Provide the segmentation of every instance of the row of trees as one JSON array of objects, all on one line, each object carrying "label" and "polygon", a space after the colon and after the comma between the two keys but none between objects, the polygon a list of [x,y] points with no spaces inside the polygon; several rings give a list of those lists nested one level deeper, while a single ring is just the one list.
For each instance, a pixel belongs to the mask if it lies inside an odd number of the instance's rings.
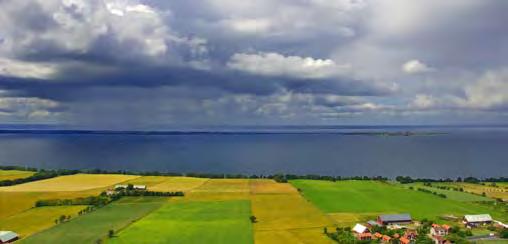
[{"label": "row of trees", "polygon": [[403,184],[405,184],[417,182],[432,183],[447,182],[463,182],[468,183],[479,184],[483,182],[508,182],[508,178],[503,177],[497,178],[487,178],[483,180],[480,179],[475,177],[467,177],[463,178],[459,177],[458,178],[454,180],[449,178],[440,179],[422,178],[412,178],[408,176],[396,176],[395,180]]},{"label": "row of trees", "polygon": [[[106,192],[102,192],[99,196],[93,196],[81,198],[69,199],[53,199],[39,200],[35,202],[35,207],[50,206],[57,206],[80,205],[87,205],[97,207],[102,207],[108,204],[125,196],[149,196],[172,197],[177,197],[184,196],[184,193],[179,191],[177,192],[158,192],[150,191],[128,190],[123,190],[117,192],[113,194],[108,195]],[[94,209],[90,209],[91,212]]]},{"label": "row of trees", "polygon": [[79,173],[79,171],[77,170],[38,170],[34,175],[24,178],[9,180],[4,180],[0,181],[0,186],[8,186],[20,184],[34,181],[46,179],[64,175],[70,175]]}]

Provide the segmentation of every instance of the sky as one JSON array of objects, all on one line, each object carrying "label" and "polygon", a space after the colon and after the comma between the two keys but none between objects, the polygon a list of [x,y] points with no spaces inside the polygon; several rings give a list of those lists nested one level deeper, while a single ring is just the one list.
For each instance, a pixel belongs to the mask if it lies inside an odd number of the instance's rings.
[{"label": "sky", "polygon": [[214,0],[0,0],[0,124],[42,124],[109,129],[155,129],[176,126],[211,125],[295,125],[506,124],[508,117],[508,0],[498,0]]}]

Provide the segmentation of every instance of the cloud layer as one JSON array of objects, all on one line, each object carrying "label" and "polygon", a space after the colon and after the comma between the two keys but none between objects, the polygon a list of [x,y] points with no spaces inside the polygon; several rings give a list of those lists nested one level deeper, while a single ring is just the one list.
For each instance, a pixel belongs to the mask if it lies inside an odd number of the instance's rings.
[{"label": "cloud layer", "polygon": [[47,123],[106,128],[160,128],[173,125],[244,124],[375,124],[504,123],[508,110],[508,35],[503,24],[508,22],[506,1],[459,0],[455,1],[353,0],[271,0],[243,1],[221,0],[170,1],[154,0],[35,0],[25,1],[5,0],[0,2],[0,123]]}]

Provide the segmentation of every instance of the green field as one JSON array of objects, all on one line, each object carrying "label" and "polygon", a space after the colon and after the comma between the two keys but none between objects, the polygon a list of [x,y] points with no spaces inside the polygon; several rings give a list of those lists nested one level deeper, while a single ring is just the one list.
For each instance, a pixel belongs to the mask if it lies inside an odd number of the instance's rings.
[{"label": "green field", "polygon": [[408,188],[412,186],[416,190],[417,188],[421,188],[432,191],[433,192],[441,193],[446,195],[448,199],[459,201],[468,202],[492,201],[494,201],[494,199],[473,194],[472,193],[456,191],[452,190],[446,190],[433,187],[424,186],[423,183],[414,183],[410,184],[404,185],[404,187]]},{"label": "green field", "polygon": [[120,232],[117,237],[107,240],[111,243],[217,243],[253,243],[253,238],[252,225],[249,218],[251,210],[249,201],[228,201],[206,202],[196,202],[176,202],[168,204]]},{"label": "green field", "polygon": [[469,214],[489,213],[495,218],[502,220],[506,220],[508,216],[504,213],[494,210],[487,206],[441,198],[432,194],[407,189],[397,186],[380,182],[370,181],[340,181],[336,182],[308,180],[293,180],[292,184],[303,191],[304,196],[321,209],[328,213],[397,213],[406,212],[411,214],[414,218],[421,219],[423,218],[434,219],[442,215],[451,214],[458,216]]},{"label": "green field", "polygon": [[[136,201],[134,197],[132,203],[127,196],[124,201],[116,202],[88,214],[84,215],[65,223],[54,226],[54,227],[36,234],[21,241],[23,243],[76,243],[95,243],[96,240],[107,236],[109,230],[118,230],[143,217],[153,211],[161,207],[166,202],[164,198],[157,198],[164,201]],[[149,196],[143,199],[151,199]]]}]

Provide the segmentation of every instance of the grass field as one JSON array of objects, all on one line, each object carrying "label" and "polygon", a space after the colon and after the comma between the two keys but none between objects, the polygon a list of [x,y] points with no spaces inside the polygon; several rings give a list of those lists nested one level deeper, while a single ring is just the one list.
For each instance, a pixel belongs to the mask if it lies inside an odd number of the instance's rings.
[{"label": "grass field", "polygon": [[0,181],[5,180],[12,180],[16,179],[25,178],[33,175],[35,172],[28,171],[12,170],[0,170]]},{"label": "grass field", "polygon": [[61,176],[49,179],[36,181],[12,186],[6,187],[0,187],[0,191],[9,192],[51,192],[74,191],[81,191],[99,188],[102,188],[133,179],[137,178],[140,176],[124,175],[90,174],[77,174],[75,175]]},{"label": "grass field", "polygon": [[5,230],[9,230],[13,231],[17,233],[23,238],[24,238],[30,235],[49,228],[54,226],[55,224],[54,220],[59,218],[62,215],[68,216],[75,217],[80,210],[86,208],[86,206],[59,206],[57,207],[44,207],[34,208],[9,217],[4,219],[0,223],[0,229]]},{"label": "grass field", "polygon": [[470,214],[489,213],[495,218],[506,220],[508,217],[503,213],[482,205],[445,199],[426,193],[410,190],[384,183],[371,181],[341,181],[335,182],[307,180],[295,180],[291,182],[294,186],[303,190],[304,196],[325,212],[330,213],[394,213],[407,212],[417,219],[427,218],[436,220],[439,215],[452,214],[458,216],[465,214]]},{"label": "grass field", "polygon": [[249,219],[250,213],[250,203],[247,201],[221,201],[217,202],[176,202],[168,204],[120,232],[118,236],[109,240],[110,243],[221,243],[253,243],[252,227]]},{"label": "grass field", "polygon": [[143,217],[153,211],[161,207],[167,201],[149,201],[150,197],[144,197],[145,201],[139,201],[134,198],[132,203],[129,198],[122,199],[123,201],[116,202],[106,206],[91,213],[81,216],[66,223],[60,224],[51,228],[33,235],[21,241],[21,243],[33,243],[37,244],[42,243],[95,243],[96,240],[106,236],[109,230],[118,230],[125,227],[135,221]]},{"label": "grass field", "polygon": [[414,184],[410,184],[402,185],[407,188],[411,186],[415,188],[415,189],[420,188],[426,189],[431,191],[434,192],[441,193],[446,195],[448,199],[459,201],[467,202],[490,201],[494,201],[494,199],[473,194],[467,192],[463,192],[451,190],[446,190],[433,187],[424,186],[423,183],[412,183]]}]

